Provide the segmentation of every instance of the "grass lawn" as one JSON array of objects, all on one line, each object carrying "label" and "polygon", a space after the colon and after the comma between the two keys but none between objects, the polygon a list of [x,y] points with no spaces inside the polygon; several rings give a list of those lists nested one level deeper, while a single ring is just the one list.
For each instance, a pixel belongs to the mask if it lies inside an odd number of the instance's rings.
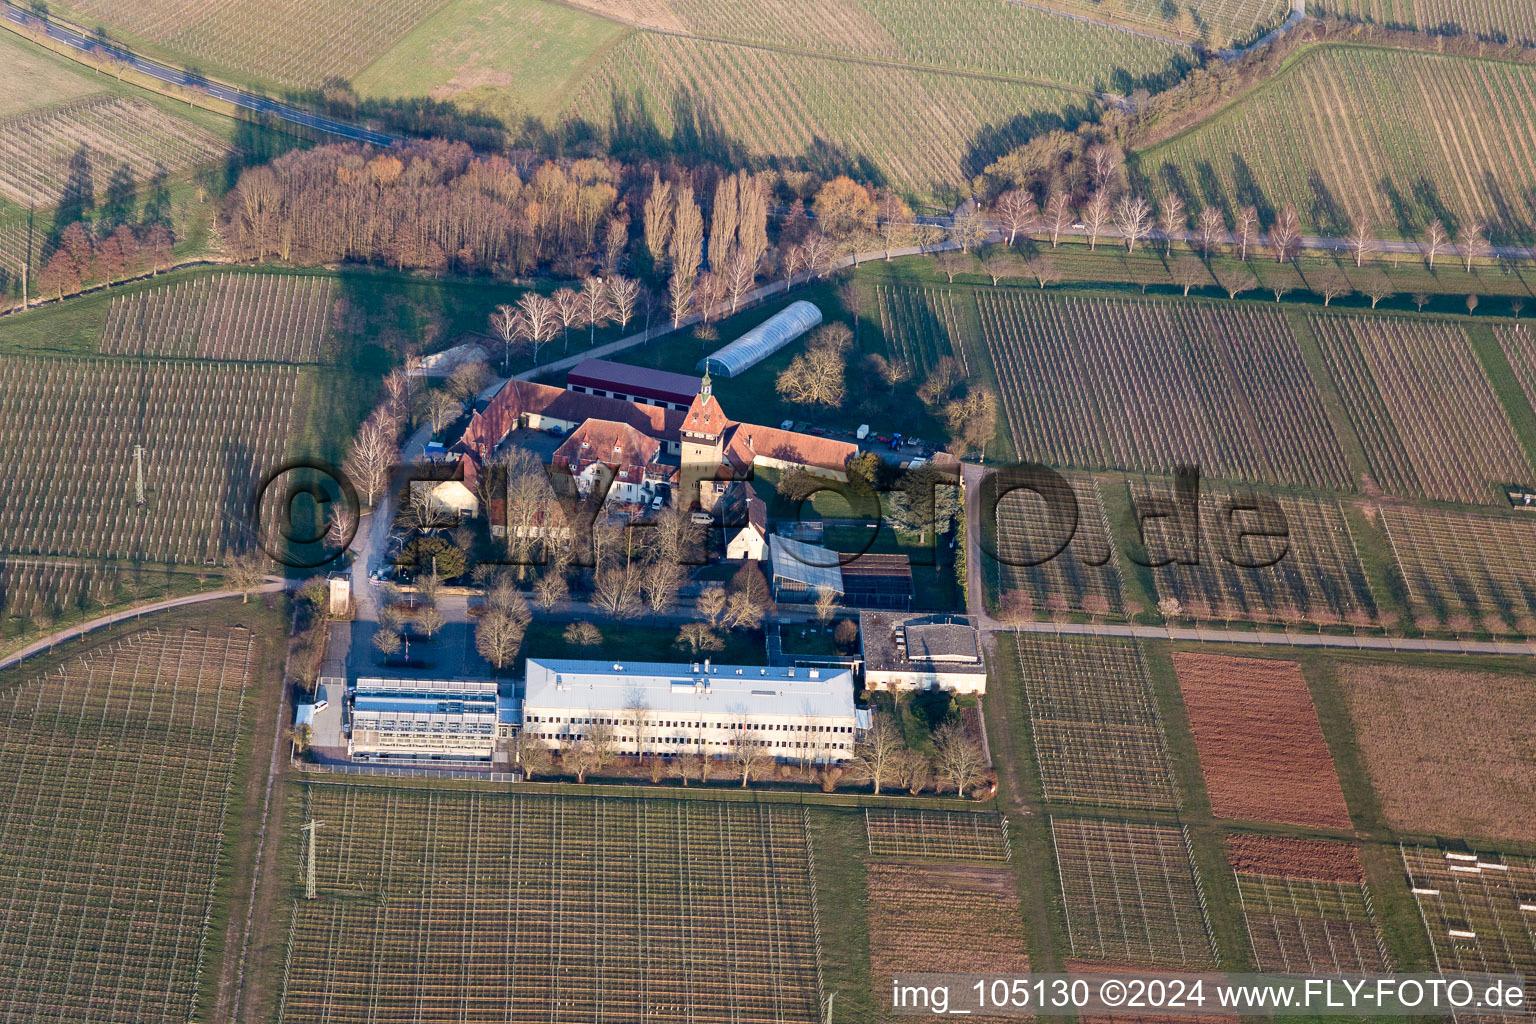
[{"label": "grass lawn", "polygon": [[544,0],[455,0],[419,24],[353,79],[352,84],[362,98],[374,99],[427,96],[440,100],[460,100],[494,115],[509,113],[553,114],[572,91],[572,84],[611,43],[630,31],[623,25]]},{"label": "grass lawn", "polygon": [[105,87],[104,81],[94,77],[79,65],[26,42],[12,32],[0,32],[0,63],[6,67],[7,89],[0,96],[0,117],[9,117],[20,113],[102,91]]}]

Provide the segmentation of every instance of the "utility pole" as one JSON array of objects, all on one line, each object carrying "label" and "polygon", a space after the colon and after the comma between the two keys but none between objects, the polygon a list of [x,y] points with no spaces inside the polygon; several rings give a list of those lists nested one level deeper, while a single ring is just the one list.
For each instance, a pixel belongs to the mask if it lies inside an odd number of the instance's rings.
[{"label": "utility pole", "polygon": [[143,446],[135,443],[134,450],[134,457],[136,506],[141,507],[145,506],[145,495],[142,458]]},{"label": "utility pole", "polygon": [[316,834],[319,828],[324,825],[324,821],[310,821],[302,826],[301,830],[305,835],[306,846],[305,863],[303,873],[305,885],[305,898],[310,901],[316,898],[315,862]]}]

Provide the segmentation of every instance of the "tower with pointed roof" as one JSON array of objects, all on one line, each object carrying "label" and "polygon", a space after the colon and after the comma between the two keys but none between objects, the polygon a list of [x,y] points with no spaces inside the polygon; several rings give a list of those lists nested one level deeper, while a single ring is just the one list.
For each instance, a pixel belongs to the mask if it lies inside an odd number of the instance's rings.
[{"label": "tower with pointed roof", "polygon": [[712,382],[706,370],[699,392],[693,400],[680,428],[682,502],[686,505],[699,501],[698,482],[705,480],[714,479],[725,461],[725,447],[727,435],[733,425],[712,393]]}]

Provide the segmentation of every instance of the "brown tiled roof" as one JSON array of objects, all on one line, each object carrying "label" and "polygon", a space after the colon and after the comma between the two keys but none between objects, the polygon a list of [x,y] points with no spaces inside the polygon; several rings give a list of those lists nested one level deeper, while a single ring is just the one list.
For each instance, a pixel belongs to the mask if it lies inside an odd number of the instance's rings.
[{"label": "brown tiled roof", "polygon": [[757,456],[842,472],[849,461],[858,451],[857,444],[754,424],[736,423],[726,446],[727,457],[749,466]]},{"label": "brown tiled roof", "polygon": [[575,429],[553,454],[553,460],[557,465],[563,462],[573,467],[578,472],[595,461],[617,468],[630,467],[643,467],[659,454],[661,445],[659,441],[642,433],[627,423],[596,419],[588,419]]},{"label": "brown tiled roof", "polygon": [[531,382],[512,380],[497,392],[484,409],[474,414],[464,434],[454,448],[480,455],[486,454],[516,427],[521,417],[534,414],[579,424],[590,418],[626,423],[649,436],[666,441],[676,441],[684,413],[655,406],[633,404],[625,401],[568,391],[562,388]]},{"label": "brown tiled roof", "polygon": [[732,424],[713,394],[706,395],[701,393],[694,398],[681,427],[684,432],[717,436],[723,435]]}]

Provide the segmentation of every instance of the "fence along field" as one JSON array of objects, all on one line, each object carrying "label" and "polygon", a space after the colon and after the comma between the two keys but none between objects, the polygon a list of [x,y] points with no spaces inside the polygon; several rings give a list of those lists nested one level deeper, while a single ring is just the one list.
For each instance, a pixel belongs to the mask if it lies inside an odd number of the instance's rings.
[{"label": "fence along field", "polygon": [[1384,820],[1400,833],[1536,842],[1536,819],[1530,814],[1530,795],[1536,791],[1536,763],[1530,756],[1530,723],[1536,719],[1536,689],[1531,675],[1513,671],[1502,673],[1427,668],[1406,664],[1339,660],[1334,675],[1347,704],[1358,749]]},{"label": "fence along field", "polygon": [[113,0],[71,0],[61,13],[91,27],[103,24],[157,44],[204,67],[211,65],[281,85],[316,88],[330,79],[348,79],[364,68],[441,4],[441,0],[148,0],[127,5]]},{"label": "fence along field", "polygon": [[1240,305],[1043,297],[1017,292],[1001,295],[977,292],[983,335],[994,364],[1013,441],[1021,457],[1049,464],[1170,474],[1178,464],[1198,464],[1206,476],[1343,489],[1350,483],[1347,465],[1283,315]]},{"label": "fence along field", "polygon": [[1536,911],[1536,859],[1490,852],[1467,852],[1404,844],[1400,849],[1410,885],[1429,935],[1437,968],[1445,972],[1519,973],[1526,977],[1526,1006],[1536,999],[1536,929],[1531,920]]},{"label": "fence along field", "polygon": [[73,100],[54,107],[28,112],[0,121],[0,196],[22,206],[53,207],[70,195],[102,196],[117,176],[125,173],[136,185],[155,175],[201,165],[223,158],[231,152],[229,144],[191,121],[176,117],[146,101],[107,94]]},{"label": "fence along field", "polygon": [[1078,517],[1071,541],[1056,557],[1050,557],[1061,528],[1048,511],[1044,498],[1036,492],[1022,489],[1006,493],[996,506],[995,537],[989,538],[1000,558],[994,559],[981,552],[988,582],[999,596],[1018,590],[1029,596],[1035,609],[1055,615],[1075,610],[1098,616],[1123,614],[1122,579],[1114,555],[1108,521],[1096,480],[1081,477],[1068,480],[1077,499]]},{"label": "fence along field", "polygon": [[1019,633],[999,641],[999,656],[1005,656],[1003,644],[1013,643],[1026,698],[1034,746],[1045,796],[1048,800],[1130,807],[1176,809],[1181,805],[1172,777],[1166,742],[1142,654],[1134,643]]},{"label": "fence along field", "polygon": [[1306,228],[1321,234],[1347,236],[1351,216],[1368,215],[1377,236],[1417,237],[1432,219],[1447,216],[1450,230],[1475,222],[1485,224],[1493,241],[1523,244],[1524,197],[1536,183],[1536,164],[1524,142],[1536,131],[1536,70],[1523,64],[1402,51],[1330,45],[1308,52],[1229,109],[1167,142],[1144,150],[1136,158],[1137,175],[1160,190],[1176,189],[1196,208],[1214,204],[1230,214],[1258,198],[1262,214],[1294,203]]},{"label": "fence along field", "polygon": [[1351,820],[1328,746],[1299,664],[1295,662],[1176,652],[1172,657],[1214,817],[1349,829]]},{"label": "fence along field", "polygon": [[654,146],[659,142],[707,155],[768,161],[793,159],[826,174],[846,171],[857,162],[873,168],[894,187],[921,192],[968,183],[977,170],[967,158],[979,136],[989,139],[988,154],[1022,143],[1034,127],[1052,127],[1073,120],[1088,96],[1049,86],[861,63],[652,33],[635,33],[613,47],[565,108],[564,116],[583,119],[611,134],[616,146]]},{"label": "fence along field", "polygon": [[[1021,925],[1023,916],[1014,873],[1006,868],[956,864],[922,864],[870,862],[867,867],[870,967],[874,991],[883,1009],[889,1011],[890,990],[885,980],[898,973],[924,971],[990,973],[1021,976],[1029,971],[1029,959]],[[938,1021],[945,1017],[910,1019]]]},{"label": "fence along field", "polygon": [[1359,434],[1374,482],[1390,494],[1474,504],[1505,500],[1497,486],[1530,478],[1533,469],[1462,329],[1452,324],[1410,319],[1343,316],[1313,316],[1311,323],[1349,416]]},{"label": "fence along field", "polygon": [[1467,515],[1420,508],[1388,506],[1380,510],[1381,521],[1389,539],[1411,606],[1429,623],[1435,619],[1464,629],[1479,628],[1496,635],[1510,630],[1536,636],[1536,515],[1528,513],[1500,518]]},{"label": "fence along field", "polygon": [[1006,819],[996,813],[977,813],[889,808],[868,808],[865,812],[868,846],[872,856],[909,857],[995,861],[1007,861],[1012,854]]},{"label": "fence along field", "polygon": [[1395,965],[1379,930],[1370,892],[1355,849],[1347,844],[1295,838],[1236,835],[1227,837],[1227,857],[1232,867],[1248,936],[1259,970],[1291,973],[1336,974],[1390,972]]},{"label": "fence along field", "polygon": [[198,997],[246,687],[258,658],[259,642],[247,629],[145,629],[0,694],[0,797],[6,841],[0,848],[0,1018],[20,1021],[185,1021],[198,1018]]},{"label": "fence along field", "polygon": [[835,55],[856,55],[937,68],[1056,83],[1082,89],[1127,89],[1127,85],[1185,69],[1191,61],[1188,49],[1159,40],[1048,12],[993,0],[934,0],[919,7],[899,0],[839,0],[823,5],[801,0],[769,0],[749,5],[720,4],[714,0],[670,0],[667,6],[694,34]]},{"label": "fence along field", "polygon": [[[1234,620],[1369,625],[1378,612],[1348,525],[1338,502],[1276,494],[1260,490],[1235,490],[1202,481],[1198,546],[1185,533],[1183,519],[1151,518],[1144,520],[1144,543],[1151,562],[1170,562],[1150,569],[1159,598],[1175,598],[1183,614],[1198,620]],[[1172,485],[1162,481],[1129,482],[1133,508],[1146,508],[1149,499],[1175,500]],[[1256,498],[1274,500],[1284,517],[1285,537],[1254,536],[1250,531],[1276,529],[1280,526],[1252,507]]]},{"label": "fence along field", "polygon": [[308,783],[304,788],[303,819],[323,821],[317,844],[317,901],[295,900],[278,1021],[440,1021],[743,1022],[816,1022],[821,1020],[820,957],[813,860],[805,808],[693,801],[594,799]]},{"label": "fence along field", "polygon": [[[215,564],[250,544],[248,505],[263,474],[282,463],[307,401],[300,371],[292,366],[92,358],[66,359],[7,357],[0,360],[0,515],[0,537],[9,553],[129,559],[197,565]],[[134,446],[142,445],[147,505],[136,508]]]},{"label": "fence along field", "polygon": [[1103,819],[1051,818],[1051,834],[1059,869],[1072,958],[1113,964],[1205,968],[1218,966],[1219,958],[1209,931],[1204,897],[1193,861],[1187,832],[1183,828]]},{"label": "fence along field", "polygon": [[1493,42],[1506,41],[1526,46],[1536,46],[1536,10],[1523,0],[1325,0],[1307,5],[1341,17],[1392,26],[1405,26],[1436,33],[1465,33]]},{"label": "fence along field", "polygon": [[333,286],[332,278],[247,274],[218,274],[191,279],[112,300],[97,348],[104,354],[168,356],[203,359],[308,363],[322,361],[331,321]]}]

